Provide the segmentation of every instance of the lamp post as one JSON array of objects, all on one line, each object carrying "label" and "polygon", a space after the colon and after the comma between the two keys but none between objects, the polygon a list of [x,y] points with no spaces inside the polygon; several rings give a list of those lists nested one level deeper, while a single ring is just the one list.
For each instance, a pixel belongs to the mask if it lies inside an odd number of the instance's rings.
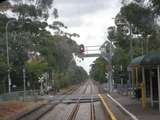
[{"label": "lamp post", "polygon": [[5,26],[6,32],[6,47],[7,59],[8,73],[7,77],[8,79],[8,91],[10,94],[11,90],[11,82],[10,71],[10,67],[9,54],[9,49],[8,45],[9,47],[8,42],[8,25],[12,22],[17,21],[15,20],[9,20],[6,24],[6,28]]},{"label": "lamp post", "polygon": [[[8,73],[7,77],[8,79],[8,91],[10,94],[11,90],[11,82],[10,69],[10,65],[9,52],[9,47],[8,43],[9,45],[8,40],[8,27],[11,22],[15,22],[16,20],[17,19],[13,19],[9,20],[6,24],[5,31],[6,29],[6,47],[7,59]],[[24,92],[26,88],[25,85],[25,71],[24,73],[25,69],[24,67],[23,69],[22,72],[23,70],[23,74],[24,88]],[[29,21],[25,23],[30,23],[30,21]],[[19,27],[21,27],[20,25]]]}]

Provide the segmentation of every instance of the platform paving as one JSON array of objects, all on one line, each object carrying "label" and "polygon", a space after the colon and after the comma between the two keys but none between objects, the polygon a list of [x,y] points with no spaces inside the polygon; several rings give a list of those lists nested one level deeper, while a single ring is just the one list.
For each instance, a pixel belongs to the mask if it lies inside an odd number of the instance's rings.
[{"label": "platform paving", "polygon": [[[159,113],[158,109],[153,109],[149,107],[146,109],[145,110],[143,109],[142,108],[139,100],[136,99],[129,96],[122,95],[115,92],[113,93],[109,94],[125,108],[131,113],[137,117],[138,119],[139,120],[160,120],[160,111]],[[123,114],[127,115],[123,110],[114,103],[113,105],[113,100],[111,106],[113,110],[113,112],[115,112],[116,114],[118,108],[121,112],[122,111]],[[128,118],[126,115],[125,117],[129,119],[127,119],[126,120],[130,119],[130,117]],[[111,101],[111,100],[112,99],[108,100]],[[116,106],[117,108],[117,109],[115,108]],[[132,118],[131,120],[133,120]]]}]

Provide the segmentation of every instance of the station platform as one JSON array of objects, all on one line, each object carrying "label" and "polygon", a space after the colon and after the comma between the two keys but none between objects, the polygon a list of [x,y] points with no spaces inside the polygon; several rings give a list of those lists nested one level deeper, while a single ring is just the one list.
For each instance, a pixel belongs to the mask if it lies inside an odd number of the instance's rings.
[{"label": "station platform", "polygon": [[[128,114],[126,112],[117,105],[109,98],[108,97],[108,102],[110,102],[111,108],[113,112],[114,113],[116,113],[114,114],[118,116],[116,117],[122,117],[123,120],[130,120],[130,119],[132,120],[160,120],[160,113],[158,109],[147,107],[146,109],[143,109],[141,106],[140,100],[135,99],[130,96],[118,94],[119,93],[115,92],[110,94],[109,95],[124,107],[128,112],[129,113],[131,113],[131,115],[132,116],[128,115],[127,116],[125,115],[125,119],[120,113],[119,111],[117,114],[117,111],[121,110],[121,113],[124,114]],[[134,118],[131,119],[131,116]],[[134,117],[135,115],[135,119]]]}]

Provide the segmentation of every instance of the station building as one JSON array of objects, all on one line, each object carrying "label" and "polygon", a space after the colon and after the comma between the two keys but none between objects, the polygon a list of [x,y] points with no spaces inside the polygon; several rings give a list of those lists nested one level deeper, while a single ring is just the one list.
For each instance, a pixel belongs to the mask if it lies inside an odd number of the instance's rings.
[{"label": "station building", "polygon": [[142,56],[137,57],[131,61],[131,62],[128,67],[128,70],[130,74],[131,83],[132,87],[134,90],[139,89],[140,91],[140,97],[141,103],[143,108],[146,108],[146,106],[149,106],[153,108],[158,108],[160,112],[160,53],[149,53],[149,54]]}]

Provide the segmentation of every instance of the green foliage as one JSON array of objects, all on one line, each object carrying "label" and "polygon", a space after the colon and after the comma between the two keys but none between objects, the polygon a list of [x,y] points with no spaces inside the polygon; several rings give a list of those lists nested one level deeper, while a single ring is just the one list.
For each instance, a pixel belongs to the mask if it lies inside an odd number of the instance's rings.
[{"label": "green foliage", "polygon": [[39,0],[38,3],[37,3],[40,8],[46,9],[51,7],[54,0]]},{"label": "green foliage", "polygon": [[34,81],[38,79],[36,78],[39,78],[47,69],[47,65],[48,67],[47,63],[44,62],[44,61],[33,59],[34,60],[30,60],[26,62],[25,66],[27,70],[28,74],[32,75],[32,78]]},{"label": "green foliage", "polygon": [[35,7],[34,5],[21,4],[19,5],[15,5],[13,10],[12,11],[16,13],[18,13],[19,17],[20,18],[31,17],[38,18],[36,17],[41,17],[42,15],[42,10]]},{"label": "green foliage", "polygon": [[149,51],[159,51],[160,49],[160,45],[159,47],[160,41],[159,37],[160,39],[160,32],[153,32],[151,36],[148,41],[149,41]]},{"label": "green foliage", "polygon": [[106,82],[107,80],[105,76],[106,76],[105,73],[107,73],[107,65],[108,65],[106,61],[102,58],[97,58],[91,66],[90,75],[91,78],[97,81],[102,82]]},{"label": "green foliage", "polygon": [[158,15],[160,15],[160,1],[158,0],[149,0],[152,4],[151,9],[153,9],[155,14]]},{"label": "green foliage", "polygon": [[124,35],[121,31],[117,31],[116,33],[115,42],[116,47],[120,47],[126,51],[129,51],[129,37]]},{"label": "green foliage", "polygon": [[1,25],[0,30],[1,32],[5,32],[5,24],[3,24],[7,22],[9,18],[7,18],[7,16],[3,14],[0,14],[0,20],[1,18],[0,23],[0,27]]},{"label": "green foliage", "polygon": [[72,84],[77,84],[84,81],[88,78],[88,76],[85,70],[81,67],[73,65],[71,65],[65,73],[55,72],[54,74],[55,86],[58,88],[62,88],[68,86]]},{"label": "green foliage", "polygon": [[[150,0],[150,2],[152,2],[149,7],[141,5],[144,3],[141,1],[134,0],[137,2],[127,4],[125,0],[123,0],[124,4],[121,9],[117,16],[116,17],[115,21],[117,28],[116,34],[114,40],[115,38],[115,44],[116,48],[114,49],[113,64],[114,73],[114,77],[119,76],[123,73],[123,77],[126,81],[128,79],[127,76],[127,67],[130,62],[130,56],[129,52],[131,48],[130,47],[130,43],[132,39],[133,53],[133,57],[141,56],[142,55],[147,53],[148,48],[149,52],[154,51],[158,51],[160,48],[158,45],[160,44],[159,37],[159,25],[156,25],[155,20],[158,17],[154,14],[158,15],[159,7],[160,9],[159,4],[160,4],[159,0]],[[130,28],[132,33],[131,35],[124,32],[124,31],[125,26],[126,27],[130,30]],[[135,37],[135,33],[141,36],[134,38],[132,37]],[[126,31],[129,33],[131,31]],[[149,35],[150,37],[147,36]]]},{"label": "green foliage", "polygon": [[129,58],[128,53],[125,52],[124,49],[120,48],[115,48],[114,51],[113,61],[113,65],[117,65],[115,66],[120,65],[118,66],[122,65],[125,66],[126,69],[126,65],[129,63],[129,59],[127,58]]},{"label": "green foliage", "polygon": [[[13,18],[9,18],[4,14],[0,14],[0,26],[1,24],[0,33],[1,36],[0,41],[0,73],[4,88],[5,90],[7,87],[7,82],[5,83],[6,77],[7,79],[7,74],[8,66],[6,66],[6,33],[5,28],[8,21],[14,19],[14,21],[9,23],[7,28],[8,32],[9,52],[10,65],[12,85],[17,85],[18,90],[22,90],[23,84],[23,74],[22,70],[25,66],[26,70],[26,81],[30,82],[32,89],[39,88],[38,78],[42,76],[43,73],[49,73],[49,82],[51,85],[55,85],[52,83],[55,78],[56,85],[60,88],[73,84],[79,83],[87,78],[87,74],[84,69],[76,65],[72,54],[77,52],[80,49],[76,42],[72,40],[70,36],[67,36],[61,33],[65,33],[60,28],[67,28],[62,22],[56,21],[51,25],[44,21],[44,18],[46,21],[47,17],[49,8],[54,0],[40,0],[34,5],[22,4],[22,1],[15,1],[16,4],[12,6],[13,11],[19,16],[17,20]],[[53,35],[45,28],[49,27],[60,32],[60,34]],[[58,12],[56,7],[53,12],[55,17],[58,17]],[[79,35],[73,32],[72,37],[79,37]],[[32,0],[29,1],[32,2]]]},{"label": "green foliage", "polygon": [[139,4],[132,3],[128,5],[121,8],[121,12],[122,16],[124,16],[129,23],[134,25],[136,27],[142,32],[150,33],[152,30],[154,23],[154,19],[152,13],[152,11],[148,8],[144,8],[138,5]]},{"label": "green foliage", "polygon": [[[42,19],[46,21],[47,21],[48,17],[49,19],[50,11],[54,17],[57,18],[58,18],[58,10],[55,8],[51,9],[53,8],[51,8],[54,0],[31,0],[23,1],[11,0],[14,1],[15,5],[12,6],[13,12],[17,13],[19,18],[23,18],[27,17],[35,19]],[[26,4],[29,3],[31,4]]]},{"label": "green foliage", "polygon": [[1,79],[0,80],[1,80],[3,76],[7,75],[8,66],[7,65],[4,58],[1,56],[0,57],[0,73]]}]

